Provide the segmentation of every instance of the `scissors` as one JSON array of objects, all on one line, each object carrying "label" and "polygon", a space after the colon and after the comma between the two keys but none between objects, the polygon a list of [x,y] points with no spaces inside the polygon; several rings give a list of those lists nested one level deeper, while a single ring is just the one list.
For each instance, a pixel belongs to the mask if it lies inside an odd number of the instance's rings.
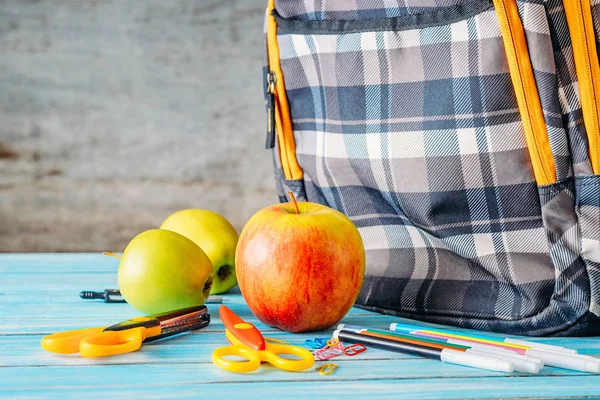
[{"label": "scissors", "polygon": [[[259,368],[262,362],[267,362],[282,370],[291,371],[301,371],[312,367],[314,363],[314,355],[308,350],[298,346],[266,343],[262,335],[255,326],[243,320],[224,305],[220,305],[219,314],[226,329],[226,336],[231,345],[215,349],[212,354],[212,360],[218,367],[231,372],[250,372]],[[236,361],[226,360],[227,356],[239,356],[248,361]],[[290,354],[301,359],[291,359],[280,357],[281,354]]]},{"label": "scissors", "polygon": [[210,322],[210,316],[205,305],[186,308],[164,313],[147,316],[133,318],[108,327],[91,328],[54,333],[43,338],[41,344],[42,348],[49,352],[64,354],[80,353],[82,357],[99,357],[132,352],[138,350],[142,344],[178,334],[184,332],[199,329],[207,326]]}]

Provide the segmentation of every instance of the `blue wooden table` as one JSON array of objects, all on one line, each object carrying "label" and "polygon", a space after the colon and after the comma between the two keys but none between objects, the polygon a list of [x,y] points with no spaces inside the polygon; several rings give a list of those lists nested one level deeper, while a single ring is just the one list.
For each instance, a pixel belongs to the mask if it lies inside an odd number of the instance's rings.
[{"label": "blue wooden table", "polygon": [[[216,305],[211,307],[213,318],[208,328],[158,343],[145,345],[136,353],[96,359],[84,359],[77,356],[61,356],[44,352],[40,347],[40,340],[44,335],[58,331],[86,327],[104,326],[139,315],[129,304],[107,304],[100,301],[81,300],[78,295],[81,290],[100,290],[116,287],[118,260],[97,254],[0,254],[0,398],[57,398],[61,397],[115,399],[167,397],[242,398],[294,398],[298,397],[323,398],[363,398],[367,397],[417,399],[484,398],[567,398],[600,397],[600,376],[579,372],[547,367],[535,375],[520,373],[506,374],[446,364],[436,361],[373,349],[354,357],[341,356],[331,360],[340,366],[332,375],[324,376],[314,370],[298,373],[283,372],[266,364],[252,374],[233,374],[216,368],[211,362],[211,352],[218,346],[226,345],[223,326],[218,318]],[[243,318],[253,323],[267,336],[304,346],[304,339],[331,335],[331,331],[306,334],[289,334],[265,326],[253,316],[238,292],[224,296],[224,303]],[[342,322],[382,328],[399,319],[352,308]],[[538,341],[578,349],[581,353],[600,354],[600,338],[545,338]]]}]

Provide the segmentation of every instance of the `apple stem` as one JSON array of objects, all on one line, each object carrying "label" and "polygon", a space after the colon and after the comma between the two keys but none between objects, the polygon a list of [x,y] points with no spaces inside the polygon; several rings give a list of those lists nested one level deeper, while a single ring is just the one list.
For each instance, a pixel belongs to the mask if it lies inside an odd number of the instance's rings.
[{"label": "apple stem", "polygon": [[120,259],[122,257],[120,256],[108,251],[104,251],[106,252],[103,252],[103,255],[112,257]]},{"label": "apple stem", "polygon": [[298,205],[294,195],[292,191],[289,191],[288,194],[290,197],[292,201],[295,208],[297,214],[300,214],[299,206]]}]

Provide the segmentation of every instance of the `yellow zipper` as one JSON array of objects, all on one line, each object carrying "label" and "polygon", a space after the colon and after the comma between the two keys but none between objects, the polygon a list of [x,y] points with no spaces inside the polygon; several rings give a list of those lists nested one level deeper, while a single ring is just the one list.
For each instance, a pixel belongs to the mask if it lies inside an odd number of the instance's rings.
[{"label": "yellow zipper", "polygon": [[269,86],[269,92],[273,97],[273,109],[275,125],[279,148],[280,160],[283,172],[286,179],[291,180],[303,179],[303,172],[297,161],[295,141],[293,133],[292,123],[286,94],[284,81],[280,63],[280,56],[277,38],[277,27],[275,18],[272,13],[275,7],[274,0],[269,0],[268,4],[267,23],[267,47],[269,70],[269,74],[274,82],[274,84]]},{"label": "yellow zipper", "polygon": [[541,104],[534,77],[525,36],[515,0],[493,0],[499,22],[509,66],[510,73],[522,120],[535,178],[538,185],[546,185],[556,182],[555,166]]},{"label": "yellow zipper", "polygon": [[584,122],[588,137],[590,161],[594,174],[600,174],[600,67],[596,50],[595,34],[593,24],[590,0],[565,0],[564,6],[570,33],[574,55]]}]

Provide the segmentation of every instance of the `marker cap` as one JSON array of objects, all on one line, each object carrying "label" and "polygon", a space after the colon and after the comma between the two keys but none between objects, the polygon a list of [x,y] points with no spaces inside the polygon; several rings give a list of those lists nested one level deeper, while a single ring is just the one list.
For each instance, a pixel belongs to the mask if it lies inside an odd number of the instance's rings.
[{"label": "marker cap", "polygon": [[491,357],[501,360],[507,361],[512,363],[515,371],[521,372],[534,373],[538,373],[542,367],[543,364],[531,361],[525,360],[521,358],[512,357],[511,355],[495,353],[490,353],[485,350],[481,348],[473,348],[466,350],[467,353]]},{"label": "marker cap", "polygon": [[492,354],[498,354],[502,355],[516,359],[533,362],[539,364],[541,369],[544,366],[543,361],[537,358],[532,357],[521,354],[507,348],[503,348],[491,345],[481,343],[465,341],[458,339],[448,339],[448,343],[471,347],[472,349],[476,349]]},{"label": "marker cap", "polygon": [[545,365],[562,368],[575,370],[594,373],[600,373],[600,360],[587,356],[575,354],[559,353],[535,349],[527,349],[525,354],[532,357],[541,359]]}]

